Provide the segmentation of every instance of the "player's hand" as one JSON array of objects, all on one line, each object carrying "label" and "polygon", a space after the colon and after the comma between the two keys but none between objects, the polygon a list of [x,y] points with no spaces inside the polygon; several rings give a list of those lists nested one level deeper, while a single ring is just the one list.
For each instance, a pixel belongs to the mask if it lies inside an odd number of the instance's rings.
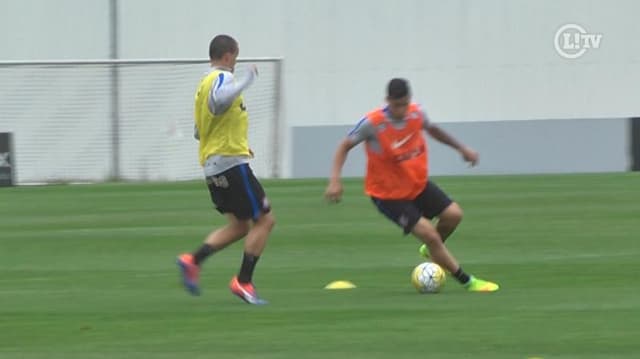
[{"label": "player's hand", "polygon": [[250,148],[249,149],[250,158],[252,158],[252,160],[255,156],[255,155],[254,151]]},{"label": "player's hand", "polygon": [[331,180],[329,183],[325,192],[325,197],[328,202],[333,203],[338,203],[341,199],[343,191],[343,187],[341,182],[338,180]]},{"label": "player's hand", "polygon": [[467,147],[463,147],[460,151],[461,154],[463,158],[466,162],[470,163],[471,166],[475,166],[477,164],[479,160],[479,156],[478,152],[477,152],[472,149]]}]

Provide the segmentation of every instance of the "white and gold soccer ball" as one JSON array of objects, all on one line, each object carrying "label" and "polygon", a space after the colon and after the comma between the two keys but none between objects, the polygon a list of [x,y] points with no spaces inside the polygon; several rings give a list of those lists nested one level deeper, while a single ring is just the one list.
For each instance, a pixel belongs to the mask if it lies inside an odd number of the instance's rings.
[{"label": "white and gold soccer ball", "polygon": [[421,293],[438,293],[446,281],[446,272],[438,265],[431,262],[424,262],[415,267],[411,275],[411,281],[416,290]]}]

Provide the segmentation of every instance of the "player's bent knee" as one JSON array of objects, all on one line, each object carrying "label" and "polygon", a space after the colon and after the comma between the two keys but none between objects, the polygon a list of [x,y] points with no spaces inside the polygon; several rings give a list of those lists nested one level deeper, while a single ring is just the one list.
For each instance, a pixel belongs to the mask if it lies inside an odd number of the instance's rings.
[{"label": "player's bent knee", "polygon": [[275,225],[276,222],[275,217],[272,212],[267,212],[269,213],[265,213],[259,220],[258,223],[266,228],[270,231],[272,230]]},{"label": "player's bent knee", "polygon": [[462,208],[456,203],[454,202],[448,206],[443,213],[441,217],[441,219],[443,219],[447,221],[452,223],[456,223],[456,224],[461,222],[463,217],[463,212]]}]

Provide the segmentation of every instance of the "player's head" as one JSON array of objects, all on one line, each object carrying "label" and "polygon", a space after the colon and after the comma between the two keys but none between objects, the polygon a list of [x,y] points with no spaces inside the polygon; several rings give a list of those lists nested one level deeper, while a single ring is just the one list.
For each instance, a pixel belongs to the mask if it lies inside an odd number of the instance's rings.
[{"label": "player's head", "polygon": [[394,78],[388,83],[387,90],[387,95],[386,99],[388,104],[388,110],[392,118],[401,119],[405,117],[411,100],[411,94],[408,81],[400,78]]},{"label": "player's head", "polygon": [[230,36],[226,35],[216,35],[211,41],[209,47],[209,56],[212,64],[227,67],[232,70],[234,69],[239,52],[239,47],[237,41]]}]

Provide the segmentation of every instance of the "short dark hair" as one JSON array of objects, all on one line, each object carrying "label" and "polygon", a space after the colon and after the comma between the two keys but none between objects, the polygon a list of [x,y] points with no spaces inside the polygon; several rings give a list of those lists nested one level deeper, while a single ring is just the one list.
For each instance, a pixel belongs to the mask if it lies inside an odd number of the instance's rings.
[{"label": "short dark hair", "polygon": [[387,94],[388,98],[393,99],[399,99],[404,97],[410,94],[410,90],[408,81],[404,79],[400,78],[395,78],[388,82],[387,90]]},{"label": "short dark hair", "polygon": [[228,35],[216,35],[211,41],[209,47],[209,56],[211,60],[218,60],[222,58],[226,53],[235,53],[238,49],[238,45],[235,39]]}]

